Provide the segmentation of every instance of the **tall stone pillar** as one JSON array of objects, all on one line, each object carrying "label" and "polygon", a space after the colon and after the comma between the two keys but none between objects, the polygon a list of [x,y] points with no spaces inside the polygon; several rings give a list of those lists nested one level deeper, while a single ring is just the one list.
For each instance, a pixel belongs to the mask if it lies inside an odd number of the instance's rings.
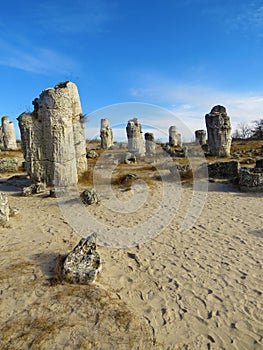
[{"label": "tall stone pillar", "polygon": [[108,119],[106,118],[102,119],[101,120],[101,127],[100,131],[101,143],[101,148],[103,149],[107,149],[113,145],[113,133],[111,127],[110,129],[110,124]]},{"label": "tall stone pillar", "polygon": [[31,114],[22,113],[18,118],[21,135],[21,145],[26,164],[26,168],[32,182],[41,181],[51,186],[56,179],[57,184],[63,186],[77,183],[78,175],[82,175],[87,169],[86,152],[85,125],[78,92],[76,85],[71,82],[58,83],[54,88],[45,89],[33,102],[34,110]]},{"label": "tall stone pillar", "polygon": [[178,134],[176,126],[170,126],[169,131],[169,145],[173,147],[179,145],[179,141]]},{"label": "tall stone pillar", "polygon": [[210,113],[205,115],[206,127],[207,127],[208,141],[209,151],[212,156],[225,157],[230,156],[231,138],[231,124],[230,119],[226,112],[226,108],[222,106],[218,105],[213,107]]},{"label": "tall stone pillar", "polygon": [[141,125],[138,119],[136,118],[132,118],[134,119],[129,120],[127,125],[126,130],[128,141],[128,151],[138,156],[142,156],[145,155],[145,147],[144,143],[142,130]]},{"label": "tall stone pillar", "polygon": [[17,150],[17,147],[15,130],[13,122],[10,122],[8,116],[4,116],[3,118],[2,116],[2,124],[1,129],[2,133],[3,145],[3,149],[6,150]]},{"label": "tall stone pillar", "polygon": [[201,145],[201,146],[205,144],[206,144],[206,131],[204,130],[196,130],[195,133],[195,142],[197,145]]},{"label": "tall stone pillar", "polygon": [[154,134],[152,133],[145,133],[144,135],[145,139],[146,153],[147,155],[151,156],[155,154],[155,150],[156,146],[154,138]]}]

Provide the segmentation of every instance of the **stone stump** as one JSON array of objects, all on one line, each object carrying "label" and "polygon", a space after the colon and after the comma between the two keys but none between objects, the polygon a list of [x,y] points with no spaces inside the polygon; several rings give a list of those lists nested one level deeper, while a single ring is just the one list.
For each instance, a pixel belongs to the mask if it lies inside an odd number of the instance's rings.
[{"label": "stone stump", "polygon": [[61,82],[53,88],[46,89],[33,102],[34,110],[31,114],[23,113],[18,118],[19,126],[21,134],[21,145],[27,172],[32,182],[42,182],[48,185],[53,185],[56,180],[55,185],[64,186],[75,184],[78,180],[78,176],[82,175],[87,169],[86,150],[85,127],[78,91],[76,85],[71,82]]},{"label": "stone stump", "polygon": [[145,146],[143,138],[142,128],[140,123],[138,119],[136,118],[132,118],[134,119],[129,120],[127,125],[126,130],[128,141],[128,152],[130,152],[136,155],[137,156],[141,156],[145,155]]},{"label": "stone stump", "polygon": [[231,124],[229,116],[227,115],[226,108],[222,106],[218,105],[213,107],[210,113],[205,115],[205,119],[206,123],[208,138],[209,151],[211,156],[224,157],[230,156],[231,138]]},{"label": "stone stump", "polygon": [[109,149],[113,144],[113,132],[110,126],[109,120],[106,118],[102,119],[101,120],[101,127],[100,132],[101,144],[101,148],[104,149]]},{"label": "stone stump", "polygon": [[10,122],[8,116],[4,116],[3,118],[2,116],[2,124],[0,128],[0,148],[3,150],[17,150],[17,147],[15,130],[13,122]]},{"label": "stone stump", "polygon": [[144,134],[145,140],[146,154],[150,156],[153,156],[155,153],[156,143],[155,145],[154,134],[152,133],[146,133]]},{"label": "stone stump", "polygon": [[195,133],[195,143],[198,145],[204,146],[202,145],[206,144],[206,131],[204,130],[196,130]]}]

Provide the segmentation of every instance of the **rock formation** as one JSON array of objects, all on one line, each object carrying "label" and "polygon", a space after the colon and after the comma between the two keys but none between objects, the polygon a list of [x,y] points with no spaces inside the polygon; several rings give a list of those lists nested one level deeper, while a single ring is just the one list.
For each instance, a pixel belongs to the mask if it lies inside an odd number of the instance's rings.
[{"label": "rock formation", "polygon": [[11,172],[17,172],[18,170],[18,159],[16,158],[1,158],[0,161],[0,173]]},{"label": "rock formation", "polygon": [[207,127],[208,141],[210,155],[215,156],[222,157],[226,157],[230,156],[231,138],[231,125],[229,116],[227,115],[225,107],[218,105],[213,107],[210,113],[205,115],[206,127]]},{"label": "rock formation", "polygon": [[2,225],[9,221],[10,208],[9,207],[8,199],[7,195],[1,192],[0,193],[0,225]]},{"label": "rock formation", "polygon": [[132,118],[134,119],[129,120],[127,125],[126,130],[128,141],[128,151],[136,155],[137,156],[143,156],[145,153],[145,148],[142,131],[141,124],[140,124],[138,119],[136,118]]},{"label": "rock formation", "polygon": [[204,146],[202,145],[206,144],[206,131],[204,130],[196,130],[195,133],[195,143],[198,145]]},{"label": "rock formation", "polygon": [[0,128],[0,149],[3,150],[17,150],[17,147],[15,130],[13,122],[10,122],[8,116],[4,116],[3,118],[2,116],[2,124]]},{"label": "rock formation", "polygon": [[90,284],[95,281],[97,275],[101,270],[101,262],[100,257],[96,250],[96,236],[94,234],[86,238],[82,238],[80,241],[75,247],[72,252],[67,255],[62,265],[61,270],[61,274],[63,279],[70,283]]},{"label": "rock formation", "polygon": [[102,149],[106,149],[110,148],[113,144],[113,133],[111,127],[110,129],[110,124],[108,119],[104,118],[105,119],[101,119],[101,127],[100,131],[101,143],[101,147]]},{"label": "rock formation", "polygon": [[18,118],[21,135],[21,145],[23,154],[25,159],[26,169],[32,182],[42,182],[52,186],[55,180],[56,185],[64,186],[77,183],[78,175],[82,175],[87,169],[86,151],[85,128],[84,120],[77,88],[75,84],[71,82],[58,83],[54,88],[45,89],[33,102],[34,110],[31,114],[23,113]]},{"label": "rock formation", "polygon": [[154,134],[152,133],[146,133],[144,134],[145,140],[146,154],[150,156],[153,156],[155,153],[155,148],[156,146],[154,138]]},{"label": "rock formation", "polygon": [[169,131],[169,146],[174,147],[179,146],[181,147],[182,145],[181,134],[178,133],[176,126],[170,126]]}]

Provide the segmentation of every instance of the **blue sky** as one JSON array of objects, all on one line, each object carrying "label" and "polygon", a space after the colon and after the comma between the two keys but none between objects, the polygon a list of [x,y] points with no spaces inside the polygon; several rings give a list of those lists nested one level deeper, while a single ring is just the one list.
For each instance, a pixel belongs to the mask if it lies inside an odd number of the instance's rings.
[{"label": "blue sky", "polygon": [[[0,23],[1,34],[0,39],[0,73],[1,81],[0,108],[1,116],[8,115],[15,122],[20,113],[32,110],[31,101],[40,94],[43,89],[55,86],[59,81],[71,80],[78,86],[83,112],[91,115],[87,124],[88,134],[91,138],[97,133],[100,122],[95,111],[109,105],[127,102],[136,102],[157,105],[173,112],[191,130],[204,127],[204,116],[215,104],[222,104],[226,107],[234,128],[240,122],[247,122],[263,117],[263,0],[227,0],[168,0],[158,1],[98,0],[94,1],[74,0],[38,1],[34,0],[20,1],[5,1],[1,4]],[[142,117],[144,122],[166,130],[176,122],[169,113],[150,117],[147,113]],[[126,123],[129,118],[135,116],[125,112],[122,120],[118,117],[111,116],[111,124]]]}]

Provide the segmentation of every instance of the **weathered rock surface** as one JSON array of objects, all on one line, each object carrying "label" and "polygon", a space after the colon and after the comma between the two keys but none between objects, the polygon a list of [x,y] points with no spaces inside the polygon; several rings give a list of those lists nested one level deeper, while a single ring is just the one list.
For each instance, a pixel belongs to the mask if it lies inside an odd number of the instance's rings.
[{"label": "weathered rock surface", "polygon": [[89,159],[94,159],[98,157],[99,156],[97,152],[93,150],[89,151],[88,151],[86,155],[86,158]]},{"label": "weathered rock surface", "polygon": [[205,116],[208,138],[209,151],[212,156],[225,157],[230,156],[231,138],[231,125],[229,116],[227,115],[225,107],[218,105],[213,107],[210,113]]},{"label": "weathered rock surface", "polygon": [[136,163],[136,156],[130,152],[128,152],[124,153],[121,157],[120,162],[126,164]]},{"label": "weathered rock surface", "polygon": [[237,161],[231,161],[227,162],[218,162],[210,164],[209,163],[207,167],[208,169],[208,174],[209,178],[220,179],[227,179],[232,182],[237,181],[239,176],[240,166],[239,162]]},{"label": "weathered rock surface", "polygon": [[58,184],[63,186],[77,183],[78,176],[83,174],[87,169],[85,130],[85,126],[83,117],[77,88],[75,84],[71,82],[63,82],[55,86],[55,88],[50,88],[43,91],[40,96],[33,101],[34,111],[30,114],[24,113],[19,116],[18,120],[21,133],[21,145],[23,154],[25,159],[27,172],[33,182],[43,182],[48,185],[52,185],[55,179]]},{"label": "weathered rock surface", "polygon": [[170,126],[169,131],[169,145],[173,147],[178,146],[180,146],[181,140],[181,136],[182,135],[178,134],[178,130],[177,130],[176,126]]},{"label": "weathered rock surface", "polygon": [[97,274],[102,270],[100,257],[96,249],[96,235],[94,234],[86,238],[82,238],[72,251],[66,257],[62,264],[61,271],[61,275],[63,279],[70,283],[89,284],[95,281]]},{"label": "weathered rock surface", "polygon": [[101,148],[104,149],[109,149],[113,144],[113,132],[111,128],[110,127],[110,123],[108,119],[106,118],[102,119],[101,120],[101,127],[100,131],[101,143]]},{"label": "weathered rock surface", "polygon": [[195,133],[195,143],[198,145],[204,146],[202,145],[206,144],[206,131],[201,129],[202,130],[196,130]]},{"label": "weathered rock surface", "polygon": [[81,198],[83,202],[84,203],[89,205],[94,204],[99,202],[99,199],[97,193],[95,189],[87,189],[81,193]]},{"label": "weathered rock surface", "polygon": [[16,172],[18,169],[18,160],[15,158],[1,158],[0,161],[0,173],[11,172]]},{"label": "weathered rock surface", "polygon": [[138,119],[136,118],[132,118],[134,119],[129,120],[127,125],[126,130],[128,141],[128,152],[130,152],[136,155],[137,156],[143,156],[145,153],[145,146],[143,138],[142,128],[140,123]]},{"label": "weathered rock surface", "polygon": [[0,128],[0,149],[5,150],[17,150],[17,147],[15,130],[13,122],[9,121],[9,117],[8,116],[4,116],[3,118],[2,116],[2,124]]},{"label": "weathered rock surface", "polygon": [[248,192],[252,192],[263,191],[263,169],[259,168],[243,168],[240,170],[239,181],[239,186],[242,191]]},{"label": "weathered rock surface", "polygon": [[154,134],[152,133],[146,133],[144,134],[145,140],[146,154],[150,156],[153,156],[155,154],[156,146],[154,138]]},{"label": "weathered rock surface", "polygon": [[46,187],[44,183],[38,182],[36,183],[31,185],[22,189],[22,195],[25,196],[30,196],[34,194],[37,194],[45,192]]},{"label": "weathered rock surface", "polygon": [[10,210],[9,206],[8,197],[7,195],[1,192],[0,193],[0,225],[4,225],[5,223],[9,221]]}]

